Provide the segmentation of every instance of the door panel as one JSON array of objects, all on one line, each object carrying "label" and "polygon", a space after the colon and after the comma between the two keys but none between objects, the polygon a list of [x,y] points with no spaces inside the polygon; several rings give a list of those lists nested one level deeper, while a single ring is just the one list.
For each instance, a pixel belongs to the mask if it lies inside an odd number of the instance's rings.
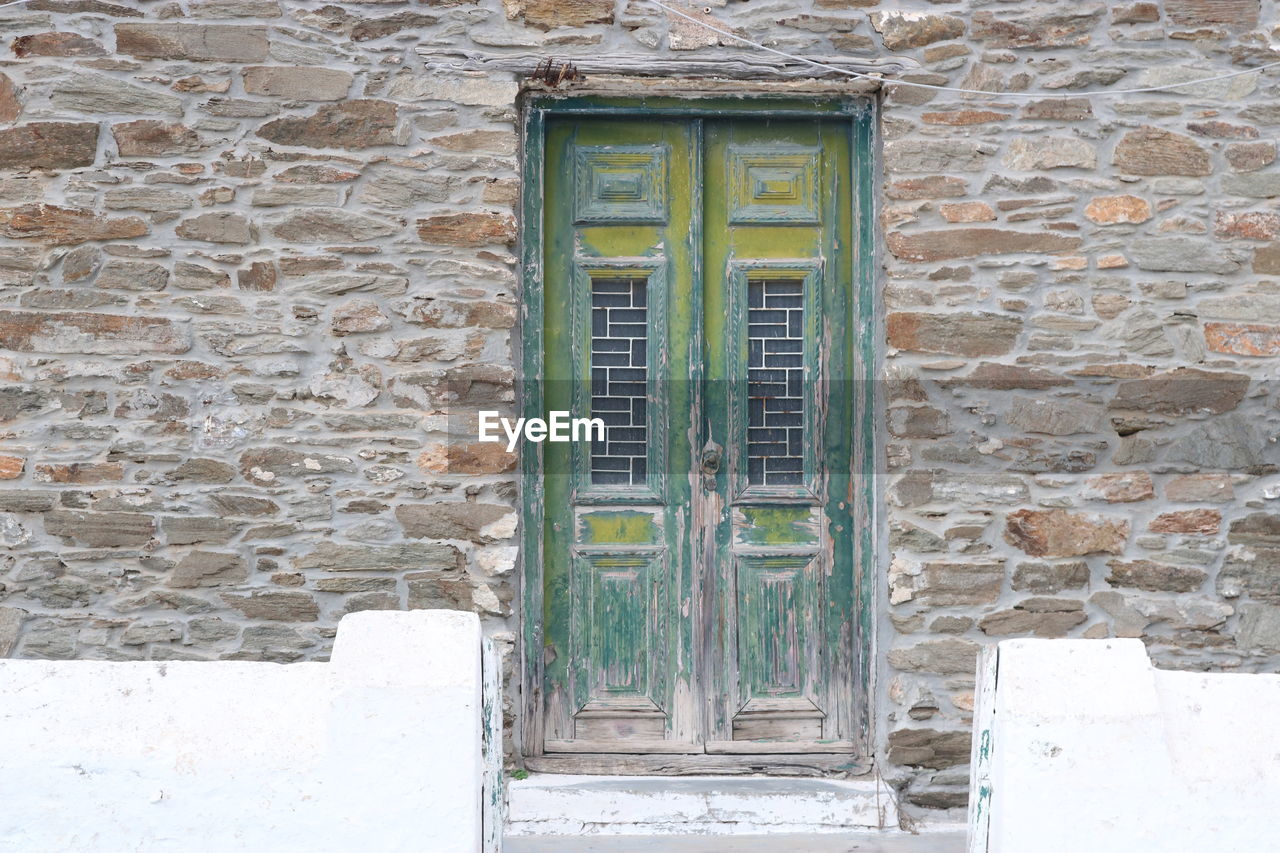
[{"label": "door panel", "polygon": [[852,472],[848,370],[852,354],[849,316],[852,268],[847,245],[851,204],[849,132],[842,124],[815,121],[759,123],[709,122],[705,131],[705,161],[726,166],[706,169],[704,250],[707,333],[707,424],[709,445],[723,447],[724,464],[711,497],[717,522],[704,533],[702,556],[708,567],[715,618],[725,629],[713,632],[709,653],[720,681],[705,695],[709,708],[708,751],[720,752],[853,751]]},{"label": "door panel", "polygon": [[692,599],[688,536],[690,496],[689,483],[668,473],[689,469],[687,426],[693,413],[688,381],[670,382],[668,377],[688,375],[695,345],[688,295],[693,287],[694,148],[691,125],[682,121],[575,121],[552,124],[548,129],[545,228],[546,380],[544,394],[547,408],[600,418],[607,424],[604,441],[544,444],[546,517],[544,529],[545,749],[554,752],[658,752],[698,750],[692,693],[692,625],[679,613]]},{"label": "door panel", "polygon": [[855,737],[852,404],[852,306],[850,129],[844,121],[572,119],[548,124],[545,205],[545,406],[605,420],[604,441],[544,445],[544,749],[553,753],[839,753],[852,751]]}]

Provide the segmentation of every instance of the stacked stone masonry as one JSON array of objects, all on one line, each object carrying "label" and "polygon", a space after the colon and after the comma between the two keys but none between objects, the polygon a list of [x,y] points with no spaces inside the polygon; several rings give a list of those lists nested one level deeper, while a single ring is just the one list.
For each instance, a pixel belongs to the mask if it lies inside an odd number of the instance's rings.
[{"label": "stacked stone masonry", "polygon": [[[0,654],[34,658],[325,660],[340,616],[373,607],[475,610],[505,650],[510,712],[518,618],[516,460],[499,445],[472,443],[474,423],[455,414],[514,403],[520,83],[511,75],[426,71],[419,45],[502,53],[712,55],[743,48],[638,0],[376,0],[325,3],[284,0],[36,0],[0,12],[0,545]],[[879,94],[878,275],[882,433],[876,728],[879,769],[916,809],[957,809],[965,803],[975,655],[982,644],[1011,636],[1142,637],[1160,666],[1273,672],[1280,661],[1280,413],[1275,382],[1280,351],[1280,68],[1148,94],[1083,98],[1081,91],[1176,84],[1280,60],[1276,0],[1074,3],[811,0],[766,3],[705,0],[693,12],[781,50],[817,55],[912,57],[906,81],[1043,97],[955,94],[888,83]]]}]

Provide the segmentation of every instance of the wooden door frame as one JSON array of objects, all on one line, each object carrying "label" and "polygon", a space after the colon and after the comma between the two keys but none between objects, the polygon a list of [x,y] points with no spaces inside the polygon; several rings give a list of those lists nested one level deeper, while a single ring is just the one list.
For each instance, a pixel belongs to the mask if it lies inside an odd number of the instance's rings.
[{"label": "wooden door frame", "polygon": [[685,764],[680,756],[624,756],[550,755],[543,752],[543,545],[544,511],[542,496],[543,460],[540,444],[525,444],[520,452],[518,490],[522,512],[517,574],[520,586],[519,674],[520,698],[516,704],[517,759],[530,769],[554,772],[678,775],[690,773],[758,773],[858,775],[871,769],[873,750],[873,706],[871,693],[874,668],[877,514],[873,483],[878,405],[875,388],[876,342],[881,339],[875,290],[874,205],[876,103],[872,98],[762,94],[729,98],[722,95],[675,97],[583,96],[530,93],[522,105],[519,306],[520,317],[512,344],[520,354],[517,404],[524,417],[543,416],[542,380],[544,376],[543,234],[544,150],[547,119],[553,116],[725,118],[842,118],[850,122],[854,203],[852,244],[857,313],[857,345],[853,348],[854,376],[861,377],[862,392],[855,394],[853,436],[856,513],[868,520],[854,540],[856,611],[855,649],[859,752],[828,756],[697,756],[697,762]]}]

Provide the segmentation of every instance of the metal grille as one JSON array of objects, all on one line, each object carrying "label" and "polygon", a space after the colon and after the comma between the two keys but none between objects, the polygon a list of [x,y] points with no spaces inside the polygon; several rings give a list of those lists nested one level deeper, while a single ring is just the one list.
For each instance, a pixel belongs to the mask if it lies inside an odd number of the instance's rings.
[{"label": "metal grille", "polygon": [[591,442],[590,481],[593,485],[644,485],[647,480],[647,353],[648,335],[647,312],[647,281],[641,278],[592,279],[591,286],[591,417],[602,419],[605,425],[605,439]]},{"label": "metal grille", "polygon": [[749,484],[768,486],[803,484],[804,368],[804,312],[803,281],[795,279],[748,280],[748,380],[747,471]]}]

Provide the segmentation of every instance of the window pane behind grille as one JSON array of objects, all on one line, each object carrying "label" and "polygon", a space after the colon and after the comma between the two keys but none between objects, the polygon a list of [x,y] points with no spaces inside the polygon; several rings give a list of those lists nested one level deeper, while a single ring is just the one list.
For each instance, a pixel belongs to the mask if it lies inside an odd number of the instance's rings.
[{"label": "window pane behind grille", "polygon": [[648,327],[646,279],[619,278],[591,280],[591,416],[605,422],[605,441],[592,441],[590,461],[590,481],[592,485],[605,486],[644,485],[647,481],[647,361]]},{"label": "window pane behind grille", "polygon": [[804,367],[804,333],[803,281],[794,279],[748,280],[747,472],[749,484],[770,486],[801,485],[803,481]]}]

